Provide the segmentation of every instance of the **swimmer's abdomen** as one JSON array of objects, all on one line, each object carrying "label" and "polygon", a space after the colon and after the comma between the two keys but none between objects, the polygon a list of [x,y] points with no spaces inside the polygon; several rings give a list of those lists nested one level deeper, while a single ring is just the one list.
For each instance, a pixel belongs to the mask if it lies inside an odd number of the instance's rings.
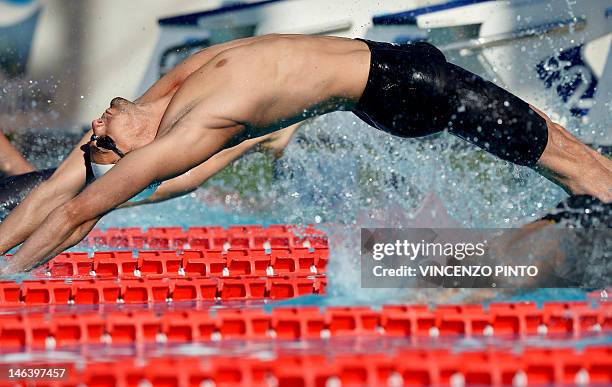
[{"label": "swimmer's abdomen", "polygon": [[35,171],[30,173],[6,177],[7,178],[0,179],[0,221],[4,219],[29,193],[41,183],[49,178],[55,171],[55,169],[44,169],[46,170]]}]

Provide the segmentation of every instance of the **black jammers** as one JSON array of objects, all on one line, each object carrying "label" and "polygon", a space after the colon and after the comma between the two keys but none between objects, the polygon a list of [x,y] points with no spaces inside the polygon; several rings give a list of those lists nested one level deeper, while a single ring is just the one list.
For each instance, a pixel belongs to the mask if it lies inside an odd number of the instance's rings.
[{"label": "black jammers", "polygon": [[482,148],[500,158],[521,165],[534,166],[545,149],[547,142],[547,122],[530,108],[528,104],[507,91],[458,66],[448,62],[440,51],[429,43],[420,42],[400,45],[362,40],[369,46],[371,53],[370,72],[366,87],[354,111],[356,115],[372,126],[394,135],[404,137],[419,137],[446,130]]}]

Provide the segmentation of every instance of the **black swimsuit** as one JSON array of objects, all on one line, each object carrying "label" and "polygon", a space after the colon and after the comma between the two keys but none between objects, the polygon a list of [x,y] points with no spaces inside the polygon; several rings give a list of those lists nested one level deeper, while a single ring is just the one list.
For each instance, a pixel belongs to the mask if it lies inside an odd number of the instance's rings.
[{"label": "black swimsuit", "polygon": [[370,72],[366,87],[354,111],[356,115],[372,126],[397,136],[406,137],[418,137],[438,132],[445,129],[501,158],[521,165],[534,166],[545,149],[547,142],[547,128],[545,120],[532,110],[527,103],[512,94],[472,73],[448,62],[440,51],[432,45],[422,42],[399,45],[358,39],[366,43],[371,50]]}]

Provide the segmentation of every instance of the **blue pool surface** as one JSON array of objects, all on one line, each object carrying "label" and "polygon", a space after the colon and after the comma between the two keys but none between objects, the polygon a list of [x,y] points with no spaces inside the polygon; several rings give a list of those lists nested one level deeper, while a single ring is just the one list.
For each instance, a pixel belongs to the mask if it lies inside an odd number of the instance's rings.
[{"label": "blue pool surface", "polygon": [[103,229],[111,227],[141,227],[145,228],[152,227],[177,226],[185,228],[192,226],[218,225],[225,226],[236,224],[259,224],[266,226],[273,224],[283,223],[281,219],[270,219],[263,216],[250,216],[228,211],[217,204],[208,204],[199,200],[195,194],[160,203],[123,209],[112,212],[102,218],[97,227]]}]

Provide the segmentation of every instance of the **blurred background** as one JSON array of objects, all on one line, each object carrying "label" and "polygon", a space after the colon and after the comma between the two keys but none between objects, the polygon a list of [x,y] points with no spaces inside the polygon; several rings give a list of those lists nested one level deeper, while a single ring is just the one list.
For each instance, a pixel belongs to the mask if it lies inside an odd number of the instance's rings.
[{"label": "blurred background", "polygon": [[[166,34],[176,34],[176,27],[182,30],[176,47],[168,46],[161,50],[184,50],[186,44],[198,48],[237,37],[292,29],[291,22],[287,26],[269,27],[269,31],[257,30],[255,20],[251,26],[229,24],[219,26],[219,20],[212,21],[213,27],[187,22],[177,24],[164,18],[192,12],[217,9],[224,6],[231,10],[238,3],[213,0],[190,0],[178,2],[159,0],[112,1],[98,0],[73,1],[55,0],[0,0],[0,78],[4,88],[2,98],[3,127],[11,126],[15,129],[26,127],[48,127],[50,123],[65,128],[75,129],[100,113],[112,97],[120,95],[130,98],[136,97],[150,63],[159,63],[160,58],[153,58],[158,41]],[[350,35],[360,29],[364,29],[368,19],[360,20],[362,15],[356,14],[356,19],[344,18],[350,25],[331,26],[329,33],[339,32],[343,35]],[[311,6],[323,14],[333,11],[360,10],[364,3],[377,4],[371,1],[350,1],[341,7],[317,4],[313,1]],[[163,67],[173,66],[178,58],[169,57]],[[260,13],[265,10],[265,5],[251,10]],[[308,15],[316,23],[321,14]],[[41,114],[24,114],[29,109]],[[400,5],[402,1],[388,1]],[[227,13],[233,16],[241,12]],[[359,25],[352,24],[358,20]]]},{"label": "blurred background", "polygon": [[[235,38],[272,33],[297,33],[360,37],[398,43],[426,40],[437,45],[450,60],[505,88],[538,107],[591,146],[608,155],[612,144],[611,118],[612,102],[612,0],[451,0],[270,0],[248,1],[195,0],[0,0],[0,129],[36,168],[55,167],[114,96],[134,99],[171,68],[196,50]],[[307,223],[370,226],[507,227],[523,224],[548,212],[567,194],[533,171],[498,160],[473,146],[446,133],[415,139],[400,139],[373,130],[350,113],[338,112],[311,120],[299,129],[280,158],[256,153],[237,161],[190,196],[155,206],[118,211],[103,218],[99,227],[252,223]],[[344,279],[333,288],[351,295],[358,279],[358,237],[329,228],[331,243],[336,244],[330,278],[336,273]]]}]

